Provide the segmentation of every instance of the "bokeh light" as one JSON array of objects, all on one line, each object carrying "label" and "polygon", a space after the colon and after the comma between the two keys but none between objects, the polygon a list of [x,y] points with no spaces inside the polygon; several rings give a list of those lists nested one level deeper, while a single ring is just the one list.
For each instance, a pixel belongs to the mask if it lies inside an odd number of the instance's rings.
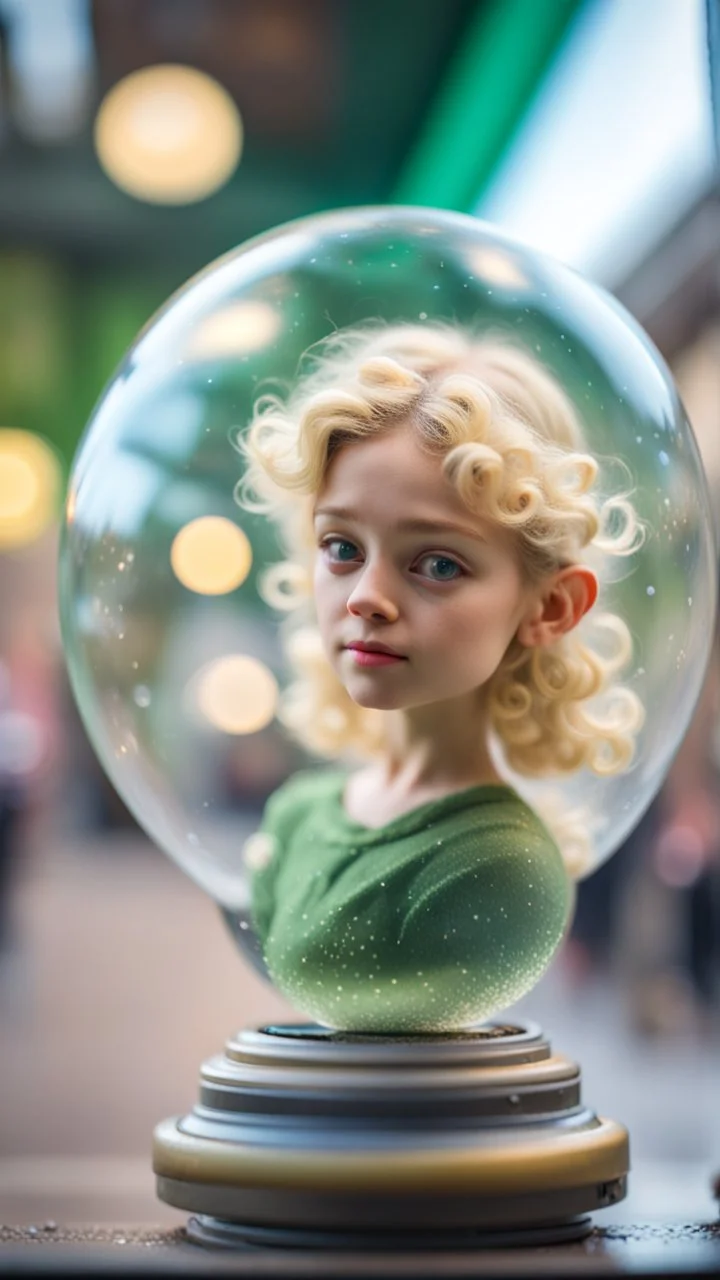
[{"label": "bokeh light", "polygon": [[471,250],[468,256],[469,265],[479,280],[483,281],[492,286],[507,289],[525,289],[530,287],[530,283],[517,258],[513,253],[486,246]]},{"label": "bokeh light", "polygon": [[101,104],[95,123],[95,144],[100,163],[114,183],[135,198],[155,203],[183,204],[201,200],[223,186],[236,167],[242,151],[243,127],[238,108],[229,93],[213,78],[192,67],[168,64],[144,68],[131,74],[113,86]]},{"label": "bokeh light", "polygon": [[278,700],[278,685],[273,675],[263,663],[247,655],[229,655],[209,663],[199,674],[195,683],[197,706],[212,726],[227,734],[242,735],[258,732],[272,721]]},{"label": "bokeh light", "polygon": [[28,432],[14,429],[0,429],[0,550],[29,544],[41,535],[56,514],[61,480],[59,463],[53,451],[41,438]]},{"label": "bokeh light", "polygon": [[201,359],[216,359],[258,351],[276,339],[281,328],[282,320],[280,313],[267,303],[258,299],[233,303],[206,317],[193,336],[187,353],[190,358]]},{"label": "bokeh light", "polygon": [[176,577],[188,590],[207,595],[221,595],[234,590],[245,580],[252,564],[252,552],[248,539],[242,530],[227,518],[207,516],[191,521],[180,530],[173,541],[171,552],[171,564]]}]

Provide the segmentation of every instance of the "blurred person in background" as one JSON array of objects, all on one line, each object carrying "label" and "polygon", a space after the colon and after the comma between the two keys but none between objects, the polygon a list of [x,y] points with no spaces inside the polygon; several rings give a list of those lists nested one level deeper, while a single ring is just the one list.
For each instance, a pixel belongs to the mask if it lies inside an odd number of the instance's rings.
[{"label": "blurred person in background", "polygon": [[618,915],[624,898],[638,870],[648,859],[660,825],[660,801],[656,798],[623,843],[617,854],[606,861],[587,879],[578,883],[576,905],[570,936],[564,952],[565,969],[573,984],[580,986],[594,979],[603,980],[612,978],[618,939]]},{"label": "blurred person in background", "polygon": [[617,980],[626,993],[632,1022],[642,1034],[669,1034],[693,1028],[711,1030],[720,1023],[720,742],[720,638],[716,640],[709,668],[694,717],[664,786],[616,856],[578,886],[577,908],[564,958],[570,981],[580,986],[594,980]]},{"label": "blurred person in background", "polygon": [[660,794],[629,840],[631,855],[621,898],[617,900],[613,932],[619,976],[628,996],[630,1017],[638,1032],[654,1035],[716,1031],[720,1026],[720,714],[720,643],[716,640],[711,662],[692,723]]},{"label": "blurred person in background", "polygon": [[13,700],[13,693],[9,667],[0,661],[0,962],[13,950],[15,941],[11,908],[11,898],[20,842],[21,821],[28,802],[29,780],[37,766],[42,753],[41,729],[31,715],[19,709]]},{"label": "blurred person in background", "polygon": [[19,961],[23,940],[19,935],[16,895],[19,879],[26,874],[32,862],[34,850],[57,828],[57,797],[62,788],[59,766],[65,750],[56,697],[59,661],[57,624],[55,610],[57,538],[53,529],[45,536],[0,558],[0,967],[3,971],[3,987],[12,986],[18,975],[14,962]]},{"label": "blurred person in background", "polygon": [[689,981],[694,1010],[702,1025],[711,1024],[718,1012],[720,997],[720,642],[716,638],[711,664],[693,721],[661,794],[660,827],[652,849],[654,873],[661,882],[677,891],[681,914],[679,971]]}]

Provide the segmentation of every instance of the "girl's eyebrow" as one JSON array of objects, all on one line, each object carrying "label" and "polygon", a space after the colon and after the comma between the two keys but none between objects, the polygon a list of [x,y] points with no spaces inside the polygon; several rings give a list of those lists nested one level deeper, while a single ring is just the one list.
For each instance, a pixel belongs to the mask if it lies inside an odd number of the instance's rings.
[{"label": "girl's eyebrow", "polygon": [[[413,519],[398,522],[397,529],[402,532],[427,532],[431,533],[440,531],[454,533],[487,544],[487,539],[476,529],[454,522],[440,519],[436,520]],[[349,520],[358,520],[357,514],[347,509],[336,507],[322,507],[315,510],[314,517],[327,516]]]}]

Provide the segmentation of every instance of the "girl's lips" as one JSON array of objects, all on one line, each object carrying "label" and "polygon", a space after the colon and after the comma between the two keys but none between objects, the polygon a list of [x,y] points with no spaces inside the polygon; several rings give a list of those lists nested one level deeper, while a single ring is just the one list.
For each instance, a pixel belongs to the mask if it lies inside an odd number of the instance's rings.
[{"label": "girl's lips", "polygon": [[366,651],[353,648],[346,650],[350,653],[357,664],[363,666],[382,666],[400,663],[406,660],[404,657],[381,652]]}]

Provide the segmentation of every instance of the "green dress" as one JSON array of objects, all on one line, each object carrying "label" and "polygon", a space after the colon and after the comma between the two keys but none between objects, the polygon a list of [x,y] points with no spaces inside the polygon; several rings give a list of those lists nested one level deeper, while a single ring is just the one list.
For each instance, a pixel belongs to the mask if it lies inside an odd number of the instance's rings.
[{"label": "green dress", "polygon": [[303,1013],[337,1029],[382,1033],[445,1032],[482,1021],[519,998],[539,979],[561,940],[570,915],[573,891],[560,852],[537,816],[509,786],[478,785],[421,805],[372,830],[348,817],[342,802],[348,771],[313,770],[296,774],[268,800],[261,829],[265,837],[265,862],[252,875],[252,914],[270,976],[280,991]]}]

